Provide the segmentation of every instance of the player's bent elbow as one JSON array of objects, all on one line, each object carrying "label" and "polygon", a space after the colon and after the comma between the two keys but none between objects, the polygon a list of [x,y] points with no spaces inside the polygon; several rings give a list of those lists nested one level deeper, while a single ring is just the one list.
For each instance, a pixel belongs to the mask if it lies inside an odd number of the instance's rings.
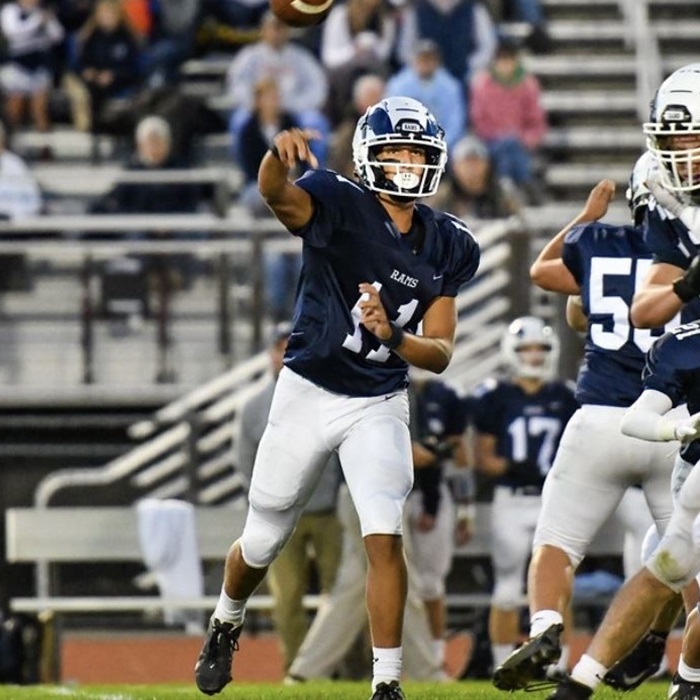
[{"label": "player's bent elbow", "polygon": [[634,302],[630,308],[630,321],[633,327],[642,329],[651,328],[656,328],[665,325],[674,315],[668,316],[665,314],[659,313],[658,309],[651,308],[647,305],[635,305]]}]

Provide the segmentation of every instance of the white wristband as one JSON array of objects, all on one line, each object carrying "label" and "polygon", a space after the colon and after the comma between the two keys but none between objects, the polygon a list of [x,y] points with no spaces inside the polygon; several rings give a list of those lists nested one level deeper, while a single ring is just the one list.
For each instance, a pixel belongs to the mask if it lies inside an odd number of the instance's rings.
[{"label": "white wristband", "polygon": [[472,503],[473,504],[461,504],[457,504],[456,513],[457,522],[467,520],[471,522],[474,522],[476,518],[476,505]]}]

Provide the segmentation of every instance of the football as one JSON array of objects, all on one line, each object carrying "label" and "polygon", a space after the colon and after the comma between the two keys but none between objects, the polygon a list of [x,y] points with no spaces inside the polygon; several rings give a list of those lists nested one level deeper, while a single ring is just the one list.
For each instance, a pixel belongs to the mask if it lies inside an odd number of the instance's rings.
[{"label": "football", "polygon": [[318,24],[324,20],[328,14],[333,4],[333,0],[270,0],[270,8],[277,17],[286,24],[293,27],[306,27]]}]

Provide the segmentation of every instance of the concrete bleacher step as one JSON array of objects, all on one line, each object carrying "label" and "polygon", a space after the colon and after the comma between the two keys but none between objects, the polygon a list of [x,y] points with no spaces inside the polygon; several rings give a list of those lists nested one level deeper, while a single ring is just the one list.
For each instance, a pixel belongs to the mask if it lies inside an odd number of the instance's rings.
[{"label": "concrete bleacher step", "polygon": [[610,149],[640,151],[645,147],[645,138],[640,128],[635,126],[623,127],[613,127],[603,130],[596,126],[579,126],[568,128],[552,128],[548,133],[543,144],[544,150],[559,150],[593,152]]},{"label": "concrete bleacher step", "polygon": [[628,180],[633,162],[628,165],[624,165],[616,163],[601,163],[596,161],[589,163],[582,162],[576,163],[553,163],[546,169],[545,178],[547,186],[554,189],[561,188],[569,190],[582,188],[590,190],[596,183],[605,178],[612,179],[619,187],[624,188]]},{"label": "concrete bleacher step", "polygon": [[[580,54],[552,55],[553,56],[531,55],[525,57],[526,66],[539,78],[552,80],[557,79],[564,80],[586,78],[594,79],[602,77],[634,77],[636,70],[636,61],[633,55],[604,55],[592,56],[585,52]],[[691,54],[676,54],[662,56],[662,64],[664,73],[669,73],[685,65],[698,60],[698,56]]]},{"label": "concrete bleacher step", "polygon": [[548,113],[573,113],[578,114],[603,113],[608,115],[621,114],[635,116],[638,105],[638,101],[634,92],[621,92],[610,90],[578,91],[558,90],[558,91],[545,91],[542,96],[543,104]]}]

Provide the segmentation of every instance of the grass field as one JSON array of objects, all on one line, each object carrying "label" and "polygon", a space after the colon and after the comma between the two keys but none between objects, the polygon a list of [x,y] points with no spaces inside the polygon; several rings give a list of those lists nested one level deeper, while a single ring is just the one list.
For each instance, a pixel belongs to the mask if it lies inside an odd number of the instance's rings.
[{"label": "grass field", "polygon": [[[109,686],[30,686],[24,687],[0,685],[0,700],[204,700],[207,696],[199,693],[193,685]],[[220,694],[213,697],[219,700],[369,700],[369,683],[319,682],[289,687],[276,684],[231,684]],[[439,685],[432,683],[405,683],[403,687],[409,700],[544,700],[549,691],[507,694],[496,690],[489,682],[475,681],[463,681],[458,683]],[[625,700],[665,700],[668,682],[650,682],[633,692],[624,695]],[[619,700],[622,696],[605,687],[595,693],[596,700]]]}]

